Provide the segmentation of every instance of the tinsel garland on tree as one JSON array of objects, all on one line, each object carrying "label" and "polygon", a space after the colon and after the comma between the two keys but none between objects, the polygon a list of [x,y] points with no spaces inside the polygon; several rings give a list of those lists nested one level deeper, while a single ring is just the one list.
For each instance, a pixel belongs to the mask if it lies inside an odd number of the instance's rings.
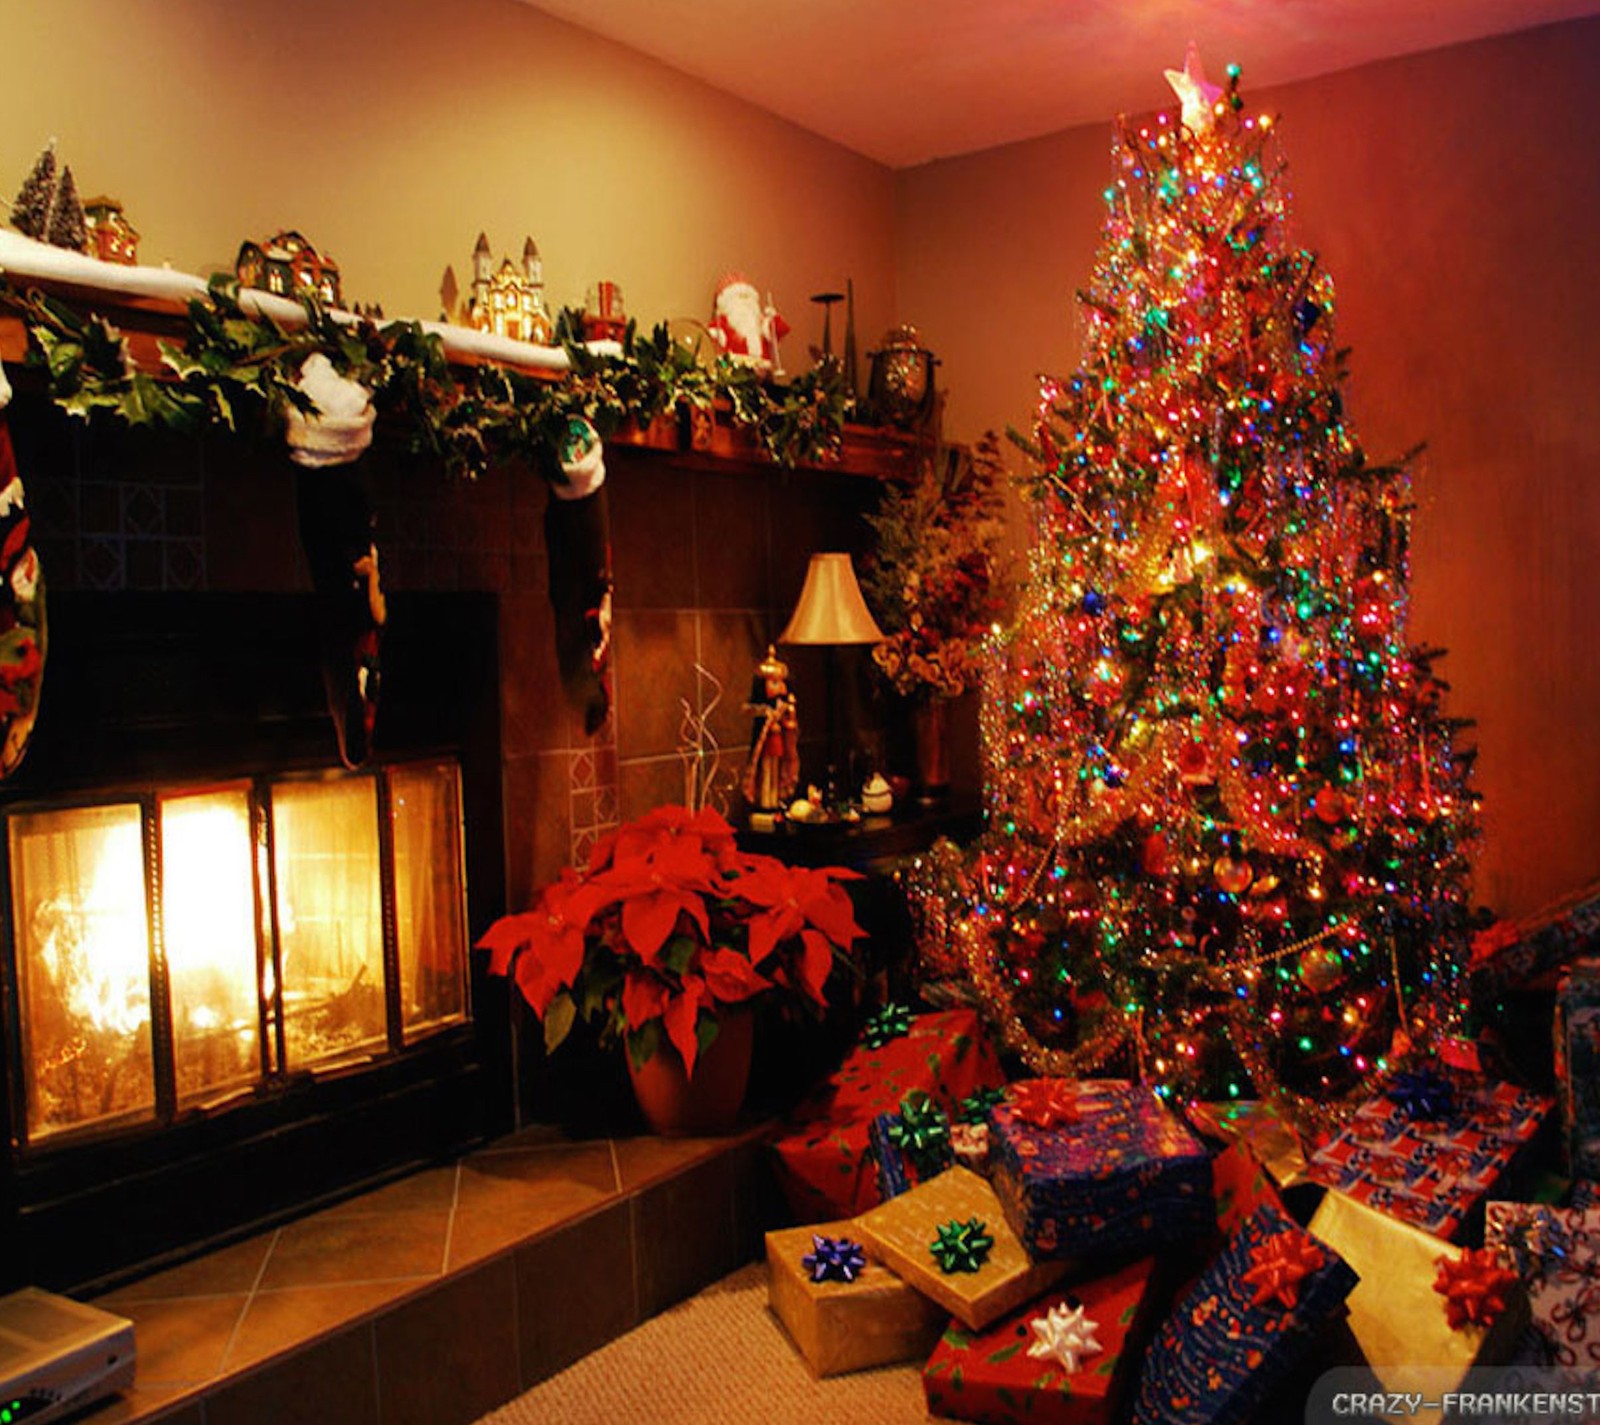
[{"label": "tinsel garland on tree", "polygon": [[1087,326],[1082,367],[1069,379],[1042,383],[1027,482],[1038,530],[1018,615],[991,647],[982,716],[989,828],[974,855],[945,848],[911,876],[925,924],[1036,1071],[1082,1073],[1116,1062],[1182,1096],[1273,1095],[1312,1118],[1412,1047],[1435,1041],[1456,1023],[1475,804],[1430,652],[1406,643],[1411,462],[1368,464],[1344,408],[1345,354],[1333,346],[1333,286],[1314,256],[1291,245],[1288,200],[1269,116],[1246,114],[1233,70],[1226,91],[1207,84],[1195,57],[1169,77],[1184,102],[1183,121],[1117,126],[1104,232],[1090,289],[1080,295]]}]

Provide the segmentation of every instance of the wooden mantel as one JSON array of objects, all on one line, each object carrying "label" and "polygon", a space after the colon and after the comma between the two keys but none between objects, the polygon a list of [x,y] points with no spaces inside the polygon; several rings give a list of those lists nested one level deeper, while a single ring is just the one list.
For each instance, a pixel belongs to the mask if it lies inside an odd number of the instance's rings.
[{"label": "wooden mantel", "polygon": [[[181,342],[187,328],[186,309],[177,302],[157,298],[114,294],[64,282],[27,278],[26,286],[39,289],[76,309],[105,317],[126,339],[132,360],[142,369],[154,372],[163,367],[158,342]],[[752,432],[733,423],[726,408],[719,406],[711,429],[689,434],[686,423],[673,413],[663,415],[644,428],[629,426],[611,436],[611,442],[676,455],[680,464],[696,468],[721,468],[729,462],[762,465],[771,464]],[[846,424],[839,460],[811,468],[876,479],[908,478],[915,470],[918,449],[926,441],[893,428]],[[15,311],[0,309],[0,358],[16,373],[28,356],[30,343],[25,323]],[[507,363],[514,370],[537,379],[560,381],[560,372]],[[465,368],[484,362],[472,356],[451,356],[452,364]]]}]

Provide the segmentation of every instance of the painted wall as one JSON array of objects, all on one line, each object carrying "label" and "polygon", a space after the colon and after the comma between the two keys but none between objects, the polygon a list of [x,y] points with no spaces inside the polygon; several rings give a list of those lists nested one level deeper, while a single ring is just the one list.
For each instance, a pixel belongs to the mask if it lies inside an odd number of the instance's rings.
[{"label": "painted wall", "polygon": [[[1452,711],[1478,719],[1479,784],[1487,803],[1476,893],[1502,913],[1528,913],[1600,872],[1600,659],[1594,655],[1600,540],[1600,428],[1593,419],[1600,379],[1600,287],[1590,275],[1600,217],[1600,119],[1592,99],[1600,76],[1600,21],[1585,20],[1396,60],[1276,90],[1244,91],[1250,103],[1278,114],[1301,243],[1318,251],[1335,279],[1340,340],[1353,349],[1349,408],[1370,457],[1429,443],[1416,483],[1412,639],[1450,649],[1439,670],[1453,684]],[[1106,123],[897,174],[897,288],[900,311],[944,360],[948,428],[958,437],[1029,418],[1037,371],[1069,372],[1082,344],[1073,294],[1091,275],[1109,173],[1110,124]],[[1171,100],[1152,66],[1151,107]]]},{"label": "painted wall", "polygon": [[202,273],[230,266],[241,240],[296,226],[340,263],[348,300],[381,303],[388,315],[436,316],[445,265],[467,282],[475,236],[484,229],[497,253],[519,254],[526,234],[540,243],[551,306],[578,305],[597,278],[620,282],[629,311],[646,325],[675,316],[707,317],[716,280],[740,268],[771,293],[794,327],[793,357],[821,333],[809,296],[854,276],[863,331],[882,330],[892,314],[892,178],[888,170],[627,50],[510,0],[278,0],[269,6],[189,0],[133,5],[116,0],[54,0],[7,7],[0,134],[0,196],[8,199],[52,133],[84,196],[107,192],[122,199],[142,237],[141,260]]}]

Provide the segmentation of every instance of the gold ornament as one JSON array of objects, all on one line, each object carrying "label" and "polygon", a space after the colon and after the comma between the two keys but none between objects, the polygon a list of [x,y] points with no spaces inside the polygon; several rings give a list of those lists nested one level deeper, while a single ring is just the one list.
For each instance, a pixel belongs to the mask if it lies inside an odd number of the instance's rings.
[{"label": "gold ornament", "polygon": [[1345,972],[1342,958],[1337,950],[1324,946],[1314,946],[1302,952],[1297,965],[1299,976],[1303,983],[1316,994],[1326,994],[1343,981]]},{"label": "gold ornament", "polygon": [[1234,860],[1226,856],[1220,856],[1214,861],[1212,869],[1218,887],[1228,894],[1237,895],[1242,893],[1250,886],[1254,874],[1252,868],[1247,860]]}]

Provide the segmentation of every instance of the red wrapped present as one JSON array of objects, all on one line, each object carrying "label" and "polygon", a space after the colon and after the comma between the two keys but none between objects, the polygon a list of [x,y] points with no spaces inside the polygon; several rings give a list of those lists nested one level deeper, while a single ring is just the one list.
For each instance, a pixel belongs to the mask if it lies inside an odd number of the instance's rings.
[{"label": "red wrapped present", "polygon": [[1392,1075],[1383,1093],[1363,1104],[1346,1127],[1310,1159],[1308,1178],[1443,1239],[1456,1240],[1531,1141],[1554,1105],[1551,1100],[1504,1083],[1493,1083],[1475,1076],[1426,1070]]},{"label": "red wrapped present", "polygon": [[875,1047],[863,1043],[850,1052],[839,1069],[791,1113],[774,1144],[778,1178],[797,1223],[854,1217],[882,1201],[869,1148],[869,1127],[879,1115],[897,1113],[907,1094],[920,1090],[953,1115],[962,1099],[979,1088],[997,1088],[1005,1082],[997,1057],[983,1033],[975,1010],[954,1009],[909,1017],[909,1028]]},{"label": "red wrapped present", "polygon": [[1109,1275],[1053,1291],[983,1332],[974,1333],[952,1322],[923,1371],[924,1389],[930,1413],[996,1425],[1093,1425],[1113,1419],[1130,1385],[1154,1294],[1155,1259],[1145,1258]]},{"label": "red wrapped present", "polygon": [[1222,1234],[1229,1237],[1265,1203],[1281,1211],[1284,1205],[1268,1172],[1243,1141],[1236,1141],[1214,1158],[1212,1165],[1213,1193],[1215,1197],[1218,1227]]}]

